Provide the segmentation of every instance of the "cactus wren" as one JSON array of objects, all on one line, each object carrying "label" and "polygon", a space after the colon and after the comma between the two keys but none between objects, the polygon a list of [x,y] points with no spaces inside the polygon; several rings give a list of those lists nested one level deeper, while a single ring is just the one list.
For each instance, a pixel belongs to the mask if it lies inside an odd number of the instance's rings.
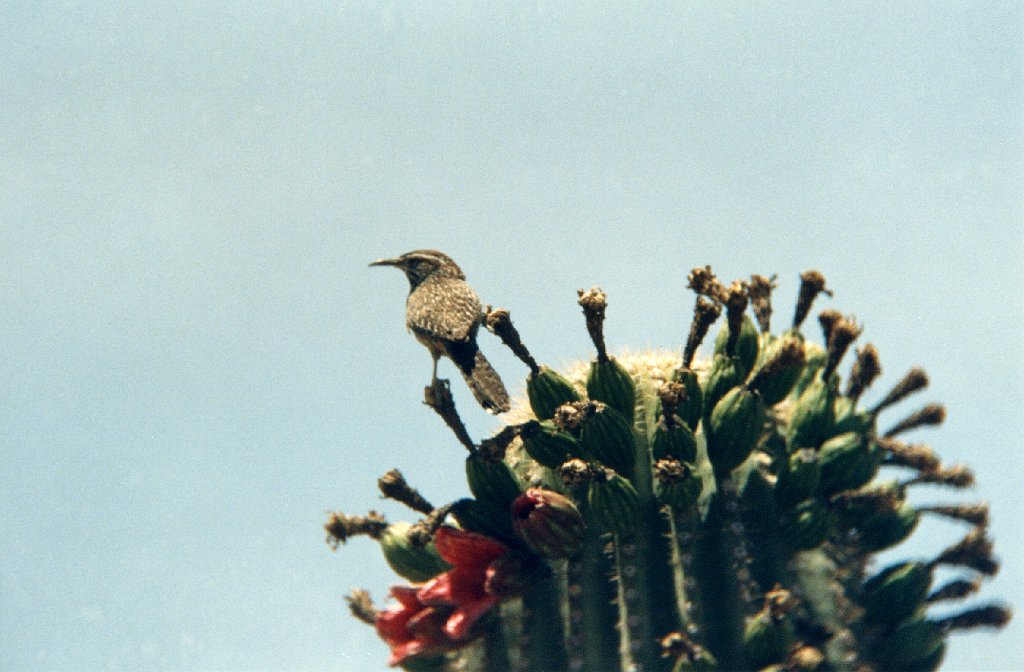
[{"label": "cactus wren", "polygon": [[500,378],[477,347],[476,336],[484,315],[480,300],[465,280],[465,276],[457,264],[445,254],[434,250],[416,250],[397,257],[371,262],[370,266],[393,266],[402,270],[410,283],[410,291],[406,305],[406,327],[430,352],[433,358],[433,372],[432,385],[437,379],[437,364],[441,356],[448,356],[457,366],[480,405],[490,413],[501,413],[509,410],[510,402],[508,394]]}]

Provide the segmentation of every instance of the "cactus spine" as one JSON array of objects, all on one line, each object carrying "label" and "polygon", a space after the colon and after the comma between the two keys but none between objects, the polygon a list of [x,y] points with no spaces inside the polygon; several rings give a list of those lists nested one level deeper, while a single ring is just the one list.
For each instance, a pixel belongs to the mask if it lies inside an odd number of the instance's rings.
[{"label": "cactus spine", "polygon": [[[376,513],[364,517],[333,514],[325,527],[334,545],[360,533],[380,541],[390,564],[413,584],[392,589],[398,604],[379,612],[362,590],[349,598],[354,615],[374,625],[391,648],[391,663],[412,670],[662,671],[735,670],[935,670],[941,663],[948,633],[978,627],[1002,627],[1010,617],[1007,607],[989,604],[939,618],[929,614],[930,605],[966,599],[998,568],[987,533],[987,508],[979,503],[912,507],[907,490],[928,484],[964,489],[974,481],[966,466],[945,466],[927,447],[903,443],[897,435],[915,427],[941,422],[945,411],[932,404],[880,433],[879,415],[928,383],[924,372],[915,368],[872,408],[859,407],[859,398],[881,372],[876,349],[869,344],[858,350],[843,392],[838,367],[861,330],[852,320],[832,310],[821,311],[822,347],[810,341],[801,329],[817,295],[828,292],[820,272],[804,272],[792,326],[779,336],[770,334],[772,280],[759,275],[724,287],[706,266],[690,273],[689,286],[698,294],[687,344],[681,355],[609,356],[602,331],[608,299],[597,287],[577,294],[597,354],[594,360],[562,374],[534,362],[504,310],[490,311],[486,324],[530,367],[526,397],[503,429],[476,445],[468,437],[444,385],[427,388],[425,398],[469,450],[467,476],[473,497],[434,508],[394,471],[381,478],[381,491],[425,516],[418,522],[388,524]],[[873,568],[874,555],[907,539],[923,515],[943,516],[969,526],[965,537],[933,557]],[[709,361],[694,364],[695,352],[712,324],[724,311],[726,318]],[[963,577],[934,587],[934,569],[941,566],[957,568]]]}]

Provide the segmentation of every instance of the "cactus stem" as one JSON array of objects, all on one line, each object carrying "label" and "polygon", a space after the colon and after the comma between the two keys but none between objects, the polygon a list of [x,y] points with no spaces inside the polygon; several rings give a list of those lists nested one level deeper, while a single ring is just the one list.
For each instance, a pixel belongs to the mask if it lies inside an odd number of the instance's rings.
[{"label": "cactus stem", "polygon": [[613,564],[604,549],[607,540],[604,535],[590,534],[585,537],[577,556],[570,560],[568,571],[568,585],[570,630],[569,647],[575,660],[570,659],[570,668],[590,672],[620,672],[622,668],[616,633],[618,610],[614,603],[616,591],[612,578]]},{"label": "cactus stem", "polygon": [[487,672],[511,672],[512,667],[509,655],[509,648],[504,626],[505,618],[498,616],[491,627],[487,628],[483,636],[484,659]]},{"label": "cactus stem", "polygon": [[586,327],[596,349],[598,362],[605,362],[609,361],[606,349],[603,332],[603,325],[607,303],[606,296],[599,287],[592,287],[588,292],[580,288],[577,292],[579,298],[578,303],[583,309],[586,321]]},{"label": "cactus stem", "polygon": [[699,531],[695,536],[693,547],[695,556],[691,565],[701,605],[700,621],[703,642],[715,657],[723,670],[736,670],[742,668],[741,647],[744,610],[733,565],[735,557],[735,549],[730,543],[732,536],[726,531],[732,517],[729,511],[729,503],[734,501],[733,497],[718,491],[711,496]]},{"label": "cactus stem", "polygon": [[932,425],[938,425],[945,421],[946,413],[944,406],[937,404],[929,404],[904,419],[887,431],[884,435],[888,439],[902,433],[921,426]]},{"label": "cactus stem", "polygon": [[861,330],[852,319],[841,318],[831,327],[828,333],[827,348],[827,359],[826,364],[821,373],[822,380],[828,381],[836,369],[851,343],[860,335]]},{"label": "cactus stem", "polygon": [[335,551],[340,544],[345,543],[349,538],[362,535],[369,536],[374,539],[379,539],[387,527],[387,523],[383,515],[371,510],[366,516],[349,515],[338,512],[330,512],[328,519],[324,526],[327,535],[327,543]]},{"label": "cactus stem", "polygon": [[431,386],[424,387],[424,403],[435,411],[445,422],[453,432],[462,445],[471,453],[475,452],[476,448],[457,412],[450,390],[449,381],[442,379],[435,379]]},{"label": "cactus stem", "polygon": [[871,409],[871,414],[876,416],[884,409],[900,401],[913,393],[922,389],[928,385],[928,378],[926,373],[922,368],[914,367],[898,382],[886,396]]},{"label": "cactus stem", "polygon": [[368,590],[355,588],[350,593],[345,599],[353,616],[359,620],[370,625],[375,625],[378,611],[373,603]]},{"label": "cactus stem", "polygon": [[862,394],[874,381],[881,373],[881,368],[877,350],[873,344],[869,343],[857,351],[857,356],[852,368],[845,396],[856,403]]},{"label": "cactus stem", "polygon": [[808,270],[800,274],[801,284],[795,310],[792,328],[798,330],[806,318],[815,299],[820,292],[832,297],[832,292],[826,288],[826,282],[824,276],[816,270]]},{"label": "cactus stem", "polygon": [[403,503],[411,509],[424,514],[430,514],[435,507],[414,488],[408,484],[401,472],[397,468],[389,471],[378,479],[378,487],[384,497]]},{"label": "cactus stem", "polygon": [[640,498],[640,511],[635,530],[627,537],[616,537],[615,545],[619,595],[623,618],[624,649],[638,670],[650,671],[666,668],[667,661],[661,657],[659,642],[664,635],[679,628],[678,604],[675,599],[674,579],[670,563],[669,524],[654,493],[649,443],[656,426],[655,417],[659,399],[650,383],[644,382],[638,388],[634,412],[635,458],[633,483]]},{"label": "cactus stem", "polygon": [[532,375],[537,375],[540,371],[539,365],[522,342],[518,331],[514,326],[511,320],[509,311],[505,309],[494,309],[490,306],[486,306],[485,325],[488,330],[498,336],[505,345],[522,361],[529,367]]},{"label": "cactus stem", "polygon": [[695,301],[694,315],[687,341],[683,354],[682,367],[686,369],[690,368],[696,352],[711,326],[721,314],[721,309],[719,305],[709,301],[699,295]]},{"label": "cactus stem", "polygon": [[748,292],[755,315],[762,333],[770,333],[770,319],[772,311],[771,296],[772,291],[777,285],[777,276],[773,274],[770,278],[756,274],[751,276],[748,286]]},{"label": "cactus stem", "polygon": [[554,575],[537,580],[522,596],[524,649],[519,668],[526,670],[542,669],[552,672],[563,672],[568,669],[567,653],[564,644],[563,620],[560,606],[562,597]]}]

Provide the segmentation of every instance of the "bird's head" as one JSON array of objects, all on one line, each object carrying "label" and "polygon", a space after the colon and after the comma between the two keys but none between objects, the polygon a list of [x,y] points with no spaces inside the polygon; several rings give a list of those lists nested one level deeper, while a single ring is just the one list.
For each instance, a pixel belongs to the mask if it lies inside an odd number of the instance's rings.
[{"label": "bird's head", "polygon": [[461,279],[465,277],[459,267],[450,257],[436,250],[415,250],[394,258],[382,259],[372,262],[369,266],[391,266],[401,269],[405,274],[410,284],[410,288],[414,289],[425,280],[436,275]]}]

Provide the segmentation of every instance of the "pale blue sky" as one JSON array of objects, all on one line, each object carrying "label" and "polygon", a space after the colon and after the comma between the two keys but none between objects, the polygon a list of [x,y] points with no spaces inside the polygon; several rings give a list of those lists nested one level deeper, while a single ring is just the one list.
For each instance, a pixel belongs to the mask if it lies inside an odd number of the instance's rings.
[{"label": "pale blue sky", "polygon": [[[376,499],[375,477],[396,465],[435,502],[463,496],[462,450],[420,400],[430,369],[428,354],[401,328],[406,281],[396,272],[365,267],[370,260],[420,247],[440,247],[458,260],[486,302],[508,307],[537,358],[555,364],[590,355],[574,289],[599,283],[609,292],[608,338],[612,349],[682,346],[692,299],[683,288],[689,268],[709,263],[725,278],[778,272],[777,325],[789,318],[799,271],[819,267],[837,293],[832,305],[856,315],[882,354],[885,388],[915,363],[929,369],[934,384],[920,399],[946,402],[950,420],[925,436],[947,460],[974,465],[1005,569],[982,595],[1024,605],[1021,514],[1024,239],[1021,3],[647,3],[634,5],[537,3],[58,3],[0,2],[0,406],[0,668],[7,670],[383,670],[386,650],[372,632],[346,615],[341,595],[363,585],[381,599],[392,579],[374,545],[359,539],[334,555],[322,542],[323,509],[402,511]],[[1000,633],[955,637],[945,670],[1024,668],[1024,621]],[[957,537],[959,529],[928,523],[905,554],[934,552]],[[511,386],[520,386],[525,369],[486,335],[483,346]],[[471,430],[479,436],[494,426],[457,387]]]}]

